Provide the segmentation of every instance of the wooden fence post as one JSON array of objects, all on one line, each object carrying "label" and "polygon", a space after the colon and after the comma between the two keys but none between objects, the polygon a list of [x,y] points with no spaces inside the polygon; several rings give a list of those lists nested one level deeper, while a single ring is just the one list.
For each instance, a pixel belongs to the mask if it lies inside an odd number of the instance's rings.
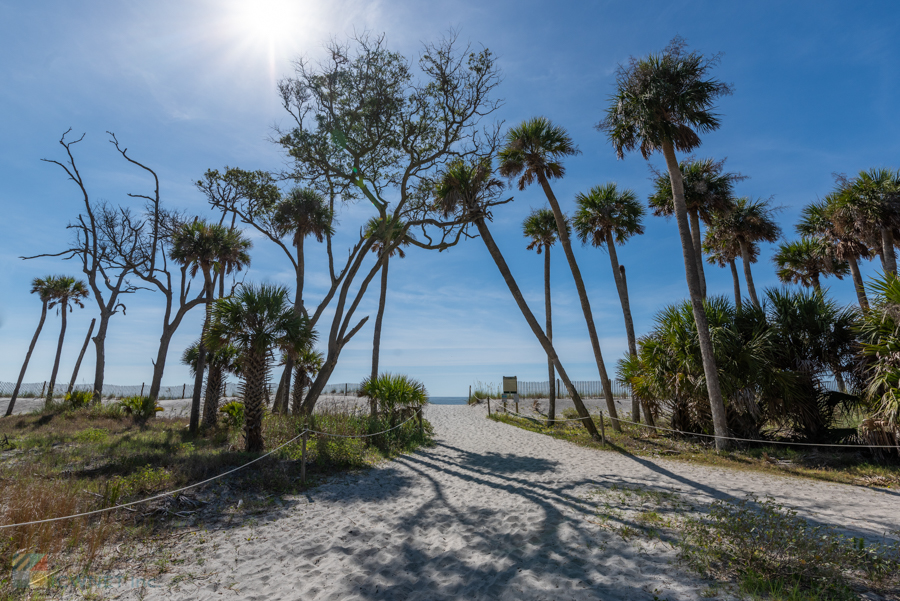
[{"label": "wooden fence post", "polygon": [[556,398],[560,398],[560,381],[558,377],[556,380],[556,387],[557,391]]},{"label": "wooden fence post", "polygon": [[184,384],[183,387],[183,391],[181,397],[182,399],[185,398],[186,384]]},{"label": "wooden fence post", "polygon": [[517,392],[514,397],[515,401],[516,412],[518,415],[519,411],[519,397]]},{"label": "wooden fence post", "polygon": [[472,396],[472,387],[473,386],[469,385],[469,392],[467,402],[471,402]]},{"label": "wooden fence post", "polygon": [[142,386],[141,388],[140,395],[139,396],[143,397],[144,390],[145,386],[145,383],[142,382]]},{"label": "wooden fence post", "polygon": [[420,436],[424,441],[424,428],[422,411],[422,407],[419,407],[417,412],[418,416],[418,425]]},{"label": "wooden fence post", "polygon": [[487,402],[488,416],[492,415],[491,414],[490,400],[490,396],[487,397]]},{"label": "wooden fence post", "polygon": [[302,435],[301,471],[301,483],[305,485],[306,481],[306,473],[307,451],[307,441],[308,433],[305,429]]}]

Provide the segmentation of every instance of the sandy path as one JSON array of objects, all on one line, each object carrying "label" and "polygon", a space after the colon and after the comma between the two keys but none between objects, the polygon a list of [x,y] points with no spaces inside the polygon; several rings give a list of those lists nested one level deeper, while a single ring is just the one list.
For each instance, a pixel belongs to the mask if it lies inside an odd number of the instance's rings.
[{"label": "sandy path", "polygon": [[[599,452],[484,419],[484,409],[461,406],[430,406],[427,416],[435,424],[437,445],[368,471],[335,478],[285,507],[260,516],[258,521],[184,537],[173,550],[173,572],[144,592],[148,598],[191,599],[595,599],[696,599],[708,584],[670,564],[675,554],[665,543],[627,540],[600,526],[595,516],[604,500],[593,492],[619,484],[679,492],[693,503],[715,498],[741,498],[747,493],[768,494],[799,509],[807,517],[871,536],[900,527],[900,500],[897,493]],[[136,591],[119,598],[137,598]]]}]

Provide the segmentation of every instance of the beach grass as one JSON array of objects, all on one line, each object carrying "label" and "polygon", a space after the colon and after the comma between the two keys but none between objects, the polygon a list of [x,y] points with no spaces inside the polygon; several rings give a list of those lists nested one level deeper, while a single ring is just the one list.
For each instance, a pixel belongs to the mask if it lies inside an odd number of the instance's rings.
[{"label": "beach grass", "polygon": [[[544,420],[519,417],[500,411],[494,411],[490,419],[578,444],[584,446],[640,456],[662,458],[713,466],[764,472],[870,487],[900,489],[900,462],[889,460],[880,460],[859,449],[850,450],[816,447],[793,447],[786,445],[753,444],[723,452],[717,452],[709,439],[680,437],[671,433],[652,430],[646,427],[622,423],[622,432],[614,432],[608,417],[604,418],[607,445],[592,439],[584,428],[576,422],[564,422],[548,427]],[[574,413],[567,409],[566,416],[575,417]],[[594,421],[599,427],[601,418],[595,417]],[[658,423],[665,428],[667,423]]]},{"label": "beach grass", "polygon": [[[207,479],[253,460],[257,455],[245,453],[241,429],[223,425],[191,435],[185,418],[154,418],[142,423],[124,415],[118,405],[92,405],[78,410],[57,405],[48,410],[0,419],[0,524],[14,524],[87,512],[137,500]],[[347,470],[364,469],[380,461],[431,443],[431,425],[425,420],[421,433],[416,419],[389,433],[365,439],[329,437],[319,434],[308,435],[306,485],[300,481],[302,442],[298,439],[249,468],[198,488],[129,508],[86,517],[6,529],[0,539],[0,574],[10,575],[15,553],[41,553],[51,557],[51,567],[70,575],[111,568],[127,559],[128,553],[107,553],[108,549],[159,550],[164,547],[152,544],[187,528],[205,528],[217,522],[241,520],[266,508],[281,506],[330,475]],[[360,412],[324,408],[309,421],[299,417],[267,413],[262,427],[267,449],[273,449],[297,436],[305,428],[352,437],[388,429],[388,418],[374,420]],[[145,577],[152,577],[166,565],[142,559],[138,564]],[[15,593],[8,578],[0,579],[0,595]]]}]

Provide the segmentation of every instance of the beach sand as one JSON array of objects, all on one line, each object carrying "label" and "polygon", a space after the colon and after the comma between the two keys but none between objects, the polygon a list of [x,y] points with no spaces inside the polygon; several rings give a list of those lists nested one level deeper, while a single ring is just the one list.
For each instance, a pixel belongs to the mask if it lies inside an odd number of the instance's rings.
[{"label": "beach sand", "polygon": [[[436,445],[382,464],[370,470],[338,476],[283,505],[248,519],[239,519],[175,538],[169,572],[146,588],[113,592],[121,599],[302,599],[306,600],[565,599],[696,599],[708,593],[709,583],[675,565],[675,551],[667,544],[641,537],[625,539],[599,517],[614,490],[623,486],[676,492],[690,505],[699,506],[713,499],[742,499],[748,493],[773,496],[813,521],[835,525],[858,536],[877,537],[900,526],[899,493],[597,451],[486,419],[484,406],[428,406],[426,415],[436,428]],[[612,526],[628,524],[637,512],[626,508],[612,518]],[[721,589],[714,597],[729,598]]]}]

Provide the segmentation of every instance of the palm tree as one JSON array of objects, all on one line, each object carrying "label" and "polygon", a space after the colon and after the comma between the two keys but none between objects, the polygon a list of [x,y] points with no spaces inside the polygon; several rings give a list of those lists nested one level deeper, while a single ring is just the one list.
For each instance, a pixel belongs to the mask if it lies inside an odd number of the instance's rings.
[{"label": "palm tree", "polygon": [[566,171],[560,159],[578,154],[578,149],[564,128],[555,125],[542,116],[525,121],[506,133],[506,144],[500,153],[500,174],[510,178],[518,177],[518,189],[522,190],[536,181],[541,185],[556,219],[559,239],[562,246],[575,282],[598,370],[600,376],[609,413],[615,430],[621,430],[609,380],[602,354],[590,304],[580,271],[576,261],[565,225],[566,219],[550,186],[550,179],[560,179]]},{"label": "palm tree", "polygon": [[[719,219],[715,217],[706,233],[702,251],[708,255],[707,262],[722,267],[729,266],[732,273],[735,298],[735,307],[738,312],[742,309],[741,291],[739,277],[735,262],[736,258],[741,257],[741,250],[739,242],[735,238],[722,233],[719,228]],[[748,245],[748,259],[751,264],[757,262],[759,254],[759,246],[755,242]]]},{"label": "palm tree", "polygon": [[[307,313],[303,302],[303,294],[305,279],[305,239],[311,236],[321,243],[334,234],[334,213],[324,197],[314,189],[306,188],[294,188],[277,204],[272,215],[272,221],[278,234],[282,236],[290,235],[296,251],[296,283],[294,307],[298,315]],[[293,359],[289,356],[284,368],[274,410],[286,412],[290,393],[290,377],[293,366]]]},{"label": "palm tree", "polygon": [[716,99],[731,92],[727,84],[708,77],[708,73],[717,63],[717,58],[707,59],[697,53],[686,51],[684,41],[676,37],[662,53],[639,59],[632,58],[626,66],[620,66],[617,73],[617,89],[608,106],[605,118],[597,127],[606,132],[619,157],[624,159],[624,153],[639,147],[645,160],[654,152],[661,151],[665,158],[672,188],[673,208],[681,239],[687,282],[697,328],[718,450],[727,447],[727,420],[704,305],[693,241],[689,226],[683,179],[675,152],[689,152],[701,144],[700,135],[719,128],[719,117],[714,111]]},{"label": "palm tree", "polygon": [[[701,220],[708,228],[715,216],[729,212],[733,204],[733,190],[735,182],[745,178],[739,174],[723,172],[724,160],[718,161],[709,158],[700,160],[690,159],[678,163],[682,174],[686,207],[688,212],[695,257],[697,261],[702,296],[706,297],[706,284],[703,263],[703,250],[701,242],[700,224]],[[649,204],[655,215],[669,217],[674,214],[673,194],[669,175],[657,172],[654,181],[654,191],[649,200]]]},{"label": "palm tree", "polygon": [[900,171],[874,168],[867,171],[861,171],[855,179],[841,183],[838,197],[835,201],[833,216],[837,230],[845,234],[859,232],[867,234],[873,246],[877,247],[885,272],[897,275],[897,264],[895,250],[895,231],[900,225]]},{"label": "palm tree", "polygon": [[797,232],[802,236],[820,237],[833,249],[835,258],[841,261],[846,261],[850,270],[861,309],[868,310],[869,306],[859,265],[859,258],[871,259],[871,254],[867,246],[851,228],[845,229],[839,229],[836,225],[836,215],[840,210],[841,199],[839,193],[832,193],[820,201],[811,203],[802,210],[800,222],[796,226]]},{"label": "palm tree", "polygon": [[265,404],[265,392],[269,371],[269,358],[274,348],[301,347],[314,336],[308,325],[308,319],[297,315],[288,300],[288,291],[285,287],[265,285],[248,285],[242,287],[235,295],[217,300],[212,309],[212,319],[204,342],[213,352],[229,344],[237,349],[241,374],[245,416],[245,433],[246,451],[256,453],[263,451],[262,421]]},{"label": "palm tree", "polygon": [[300,415],[303,401],[303,393],[304,389],[311,385],[314,378],[322,367],[324,363],[324,355],[310,347],[304,347],[298,355],[294,357],[294,378],[291,411],[292,415]]},{"label": "palm tree", "polygon": [[200,400],[203,377],[206,365],[205,335],[209,326],[214,286],[213,271],[217,272],[219,278],[234,270],[238,270],[250,263],[249,250],[252,246],[252,242],[244,238],[239,230],[210,223],[197,219],[189,224],[183,224],[173,236],[170,258],[177,263],[190,265],[190,275],[195,277],[199,270],[203,274],[206,302],[206,307],[198,354],[191,408],[190,431],[195,432],[199,429],[200,413]]},{"label": "palm tree", "polygon": [[[380,342],[386,299],[389,259],[396,255],[402,258],[406,258],[402,247],[407,246],[411,243],[412,237],[407,233],[405,224],[389,214],[385,217],[373,217],[367,223],[363,234],[365,238],[371,238],[375,241],[371,248],[372,252],[377,254],[381,263],[381,286],[378,311],[376,317],[374,332],[371,374],[370,379],[375,380],[378,376],[378,368],[380,348]],[[373,416],[376,410],[374,403],[372,407]]]},{"label": "palm tree", "polygon": [[716,226],[717,235],[727,238],[738,244],[741,258],[749,257],[751,259],[742,261],[749,294],[754,306],[760,307],[751,272],[752,254],[750,247],[753,243],[777,241],[781,234],[781,230],[773,218],[769,200],[760,199],[754,200],[745,197],[736,200],[731,210],[717,221]]},{"label": "palm tree", "polygon": [[38,294],[42,302],[42,310],[39,322],[28,350],[15,387],[8,405],[5,415],[8,416],[12,415],[17,397],[30,360],[46,318],[48,306],[53,298],[53,290],[55,285],[55,281],[58,276],[47,276],[44,278],[36,278],[32,281],[31,294]]},{"label": "palm tree", "polygon": [[[539,254],[544,253],[544,284],[545,300],[546,334],[548,339],[552,344],[552,323],[550,273],[550,249],[558,238],[557,222],[551,209],[544,208],[537,210],[533,210],[523,222],[523,232],[526,238],[530,238],[531,241],[527,247],[528,250],[535,250]],[[548,425],[555,421],[556,390],[555,385],[555,372],[552,359],[548,356],[548,382],[549,386],[548,411]],[[569,228],[568,219],[565,226]]]},{"label": "palm tree", "polygon": [[[615,183],[611,182],[601,186],[595,186],[587,193],[581,193],[576,196],[577,209],[574,219],[575,230],[583,244],[590,242],[595,247],[608,250],[613,273],[623,312],[630,355],[637,356],[637,347],[627,290],[622,276],[615,246],[624,244],[630,237],[644,233],[643,219],[644,210],[631,189],[619,190]],[[632,395],[632,419],[640,423],[640,403],[637,396]]]},{"label": "palm tree", "polygon": [[[215,426],[218,418],[219,404],[224,392],[225,380],[224,373],[240,373],[237,365],[238,351],[233,346],[227,345],[219,348],[215,351],[207,350],[206,357],[208,368],[202,419],[205,426],[210,427]],[[198,340],[185,349],[181,359],[182,363],[189,366],[191,375],[195,376],[199,357],[200,341]]]},{"label": "palm tree", "polygon": [[83,300],[88,297],[89,293],[85,282],[69,276],[56,276],[52,286],[52,297],[49,304],[49,309],[58,306],[61,314],[61,326],[56,354],[46,397],[45,406],[49,407],[52,401],[67,325],[67,314],[76,306],[84,308]]},{"label": "palm tree", "polygon": [[833,249],[825,240],[804,236],[799,240],[780,244],[778,250],[773,259],[777,267],[777,275],[780,281],[787,283],[795,283],[807,287],[813,287],[817,291],[821,291],[820,276],[827,277],[831,274],[840,279],[849,272],[848,262],[837,260]]},{"label": "palm tree", "polygon": [[504,188],[503,183],[494,178],[489,158],[476,162],[469,163],[459,160],[449,164],[434,186],[435,208],[446,216],[453,215],[455,220],[471,222],[475,225],[488,251],[498,268],[519,308],[545,352],[552,360],[560,377],[571,396],[576,409],[590,435],[597,441],[600,437],[595,425],[560,361],[550,341],[543,331],[527,304],[487,226],[486,219],[490,218],[487,208]]}]

